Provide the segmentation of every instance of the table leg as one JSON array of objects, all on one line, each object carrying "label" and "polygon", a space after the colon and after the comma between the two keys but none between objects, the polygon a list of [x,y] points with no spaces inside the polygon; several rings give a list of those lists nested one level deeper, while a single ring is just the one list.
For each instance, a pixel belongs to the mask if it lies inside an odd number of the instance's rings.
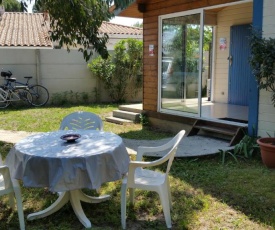
[{"label": "table leg", "polygon": [[34,213],[28,215],[27,218],[28,220],[32,220],[42,218],[52,214],[53,213],[57,211],[67,203],[70,199],[70,197],[69,192],[65,192],[61,193],[56,201],[50,206],[44,210]]},{"label": "table leg", "polygon": [[91,228],[91,222],[89,220],[86,216],[83,210],[81,205],[80,200],[79,193],[80,195],[80,190],[73,190],[71,191],[70,192],[70,201],[73,209],[80,222],[86,227],[84,228]]},{"label": "table leg", "polygon": [[58,198],[52,205],[45,209],[45,210],[30,214],[27,217],[28,220],[32,220],[42,218],[50,215],[57,211],[62,207],[69,201],[70,201],[73,209],[80,222],[86,227],[84,228],[89,228],[91,227],[91,223],[87,217],[86,216],[83,210],[81,205],[81,201],[89,203],[99,203],[106,200],[110,199],[110,195],[104,195],[99,197],[95,197],[89,196],[85,194],[80,190],[70,190],[72,191],[68,191],[60,193]]},{"label": "table leg", "polygon": [[110,195],[103,195],[99,197],[89,196],[84,193],[80,190],[78,190],[78,196],[81,201],[88,203],[99,203],[103,201],[105,201],[109,199],[110,199]]},{"label": "table leg", "polygon": [[98,197],[95,197],[89,196],[85,194],[80,190],[71,190],[70,193],[70,201],[74,211],[79,220],[85,227],[85,228],[89,228],[91,227],[91,223],[87,217],[86,216],[82,208],[80,200],[81,201],[89,203],[98,203],[110,199],[110,195],[106,195]]}]

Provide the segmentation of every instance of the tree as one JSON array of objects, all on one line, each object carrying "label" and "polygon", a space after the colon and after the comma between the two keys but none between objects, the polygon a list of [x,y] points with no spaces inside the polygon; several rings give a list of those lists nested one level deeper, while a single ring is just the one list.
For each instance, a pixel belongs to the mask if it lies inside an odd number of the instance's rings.
[{"label": "tree", "polygon": [[5,0],[3,3],[6,12],[19,12],[23,11],[21,9],[21,4],[16,0]]},{"label": "tree", "polygon": [[142,85],[142,49],[143,45],[142,41],[137,40],[129,38],[130,39],[124,39],[118,42],[115,46],[113,55],[111,55],[105,60],[99,57],[91,61],[88,65],[89,68],[94,75],[102,81],[104,82],[104,86],[108,93],[111,98],[116,102],[124,102],[127,95],[134,96],[141,89]]},{"label": "tree", "polygon": [[143,23],[142,22],[138,22],[137,20],[137,22],[132,25],[132,26],[136,27],[143,28]]},{"label": "tree", "polygon": [[[70,48],[79,45],[83,46],[78,50],[82,52],[87,62],[95,50],[98,53],[104,58],[108,58],[108,53],[106,45],[108,38],[107,34],[102,35],[99,33],[99,29],[103,21],[109,21],[114,15],[108,10],[114,2],[116,8],[124,8],[129,4],[133,2],[133,0],[57,0],[29,0],[29,2],[34,1],[39,9],[44,9],[49,14],[50,24],[52,31],[50,31],[50,36],[53,41],[58,41],[60,46],[66,45],[69,52]],[[25,1],[21,1],[21,8],[25,11],[27,11],[27,4]],[[0,0],[0,5],[3,1],[5,0]]]}]

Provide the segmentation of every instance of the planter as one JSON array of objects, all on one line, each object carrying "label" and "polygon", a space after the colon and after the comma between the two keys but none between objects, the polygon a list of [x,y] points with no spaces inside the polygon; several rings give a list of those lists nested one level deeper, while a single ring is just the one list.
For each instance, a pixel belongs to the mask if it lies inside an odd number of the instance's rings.
[{"label": "planter", "polygon": [[275,138],[269,137],[265,137],[267,138],[261,138],[257,140],[258,145],[259,144],[261,151],[261,155],[263,163],[269,168],[275,168]]}]

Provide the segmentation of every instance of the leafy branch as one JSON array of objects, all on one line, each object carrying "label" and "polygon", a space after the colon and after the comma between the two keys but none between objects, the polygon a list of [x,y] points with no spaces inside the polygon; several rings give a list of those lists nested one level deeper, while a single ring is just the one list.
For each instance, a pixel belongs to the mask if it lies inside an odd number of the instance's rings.
[{"label": "leafy branch", "polygon": [[264,89],[272,93],[271,100],[273,105],[275,106],[275,74],[274,70],[275,56],[275,38],[263,38],[261,32],[254,30],[252,33],[250,41],[251,51],[251,56],[249,61],[251,66],[253,70],[253,74],[255,77],[258,84],[259,89]]},{"label": "leafy branch", "polygon": [[[80,45],[79,51],[83,53],[84,58],[87,62],[91,57],[94,51],[100,54],[105,60],[108,56],[108,53],[106,45],[108,41],[108,35],[100,33],[99,29],[103,21],[108,21],[115,16],[110,11],[110,7],[114,4],[116,8],[123,9],[134,1],[130,0],[57,0],[32,0],[24,1],[20,1],[22,11],[27,11],[27,2],[35,2],[35,6],[49,15],[50,25],[51,29],[50,34],[51,40],[59,42],[60,47],[61,46],[65,45],[70,52],[70,47],[79,47]],[[0,4],[2,4],[4,0],[0,0]]]}]

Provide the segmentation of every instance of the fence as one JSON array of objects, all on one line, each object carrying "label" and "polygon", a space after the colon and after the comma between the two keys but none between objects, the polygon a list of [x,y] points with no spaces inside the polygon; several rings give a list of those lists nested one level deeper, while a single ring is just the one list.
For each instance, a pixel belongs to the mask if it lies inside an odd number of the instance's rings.
[{"label": "fence", "polygon": [[[65,50],[61,49],[42,49],[38,50],[34,49],[14,49],[10,48],[8,49],[0,49],[0,69],[9,70],[13,73],[13,77],[16,77],[20,81],[25,81],[23,76],[33,76],[32,82],[44,85],[49,90],[50,98],[54,95],[60,93],[68,92],[72,91],[76,93],[87,93],[91,95],[95,98],[95,87],[97,92],[100,93],[98,98],[100,102],[109,102],[111,101],[103,86],[96,77],[92,76],[82,55],[82,53],[72,49],[69,53]],[[142,94],[141,92],[134,98],[127,98],[127,102],[138,102],[142,101]],[[2,84],[3,79],[0,79]]]}]

